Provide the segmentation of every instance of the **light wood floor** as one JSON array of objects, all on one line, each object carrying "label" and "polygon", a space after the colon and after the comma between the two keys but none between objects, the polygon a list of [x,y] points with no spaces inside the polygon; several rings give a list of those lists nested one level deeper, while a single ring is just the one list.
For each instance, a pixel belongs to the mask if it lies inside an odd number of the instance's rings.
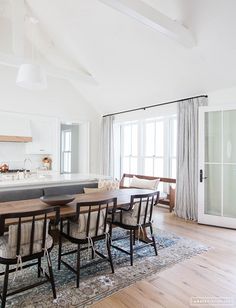
[{"label": "light wood floor", "polygon": [[126,307],[133,308],[147,308],[158,307],[175,308],[194,307],[191,302],[191,297],[229,297],[234,301],[234,305],[223,305],[219,306],[213,305],[196,305],[196,307],[236,307],[236,231],[208,226],[198,225],[197,223],[187,222],[174,216],[164,209],[159,208],[155,210],[155,224],[158,228],[176,233],[178,235],[188,237],[199,241],[213,247],[209,251],[178,264],[158,274],[153,278],[141,281],[93,305],[92,308],[109,308],[107,307],[118,308]]}]

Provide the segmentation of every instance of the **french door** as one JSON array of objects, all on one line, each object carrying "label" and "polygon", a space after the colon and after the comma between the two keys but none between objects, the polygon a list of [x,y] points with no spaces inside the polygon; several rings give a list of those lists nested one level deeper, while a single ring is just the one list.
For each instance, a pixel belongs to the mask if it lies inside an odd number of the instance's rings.
[{"label": "french door", "polygon": [[199,111],[199,167],[198,212],[198,222],[204,224],[212,225],[236,229],[236,108],[223,108],[201,107]]}]

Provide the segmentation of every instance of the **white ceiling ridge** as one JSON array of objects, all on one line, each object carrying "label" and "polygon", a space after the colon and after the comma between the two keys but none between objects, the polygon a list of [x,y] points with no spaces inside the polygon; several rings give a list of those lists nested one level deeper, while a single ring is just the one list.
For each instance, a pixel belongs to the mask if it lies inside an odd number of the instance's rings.
[{"label": "white ceiling ridge", "polygon": [[[32,32],[30,35],[29,31],[25,31],[25,19],[36,18],[31,12],[28,6],[26,6],[24,0],[11,0],[12,10],[12,18],[13,32],[12,43],[14,55],[0,54],[0,63],[4,65],[10,66],[17,67],[21,64],[26,63],[30,63],[33,61],[24,57],[25,52],[24,51],[25,35],[28,40],[35,46],[36,53],[40,52],[43,56],[50,64],[43,65],[48,75],[55,77],[66,79],[79,81],[91,84],[92,85],[97,85],[97,83],[93,77],[89,72],[82,68],[78,67],[80,65],[69,64],[68,60],[58,53],[58,49],[55,48],[51,39],[47,37],[47,33],[43,32],[41,25],[30,24],[30,27],[34,27],[34,42],[32,42]],[[67,67],[71,66],[72,68]]]},{"label": "white ceiling ridge", "polygon": [[[42,32],[41,27],[37,26],[37,30],[35,34],[36,38],[34,41],[35,45],[35,49],[50,63],[47,67],[43,65],[46,70],[48,74],[57,77],[61,77],[66,79],[80,81],[88,83],[92,85],[96,85],[98,84],[94,78],[89,72],[68,60],[68,58],[60,54],[57,49],[54,45],[52,40],[45,39],[45,32]],[[29,32],[26,32],[26,36],[28,40],[32,40]],[[72,68],[76,66],[76,69]]]},{"label": "white ceiling ridge", "polygon": [[196,46],[196,42],[190,30],[181,24],[175,21],[153,8],[147,4],[140,0],[98,0],[108,6],[113,8],[126,15],[133,18],[151,28],[165,35],[170,38],[175,40],[184,46],[188,48],[192,48],[192,47]]}]

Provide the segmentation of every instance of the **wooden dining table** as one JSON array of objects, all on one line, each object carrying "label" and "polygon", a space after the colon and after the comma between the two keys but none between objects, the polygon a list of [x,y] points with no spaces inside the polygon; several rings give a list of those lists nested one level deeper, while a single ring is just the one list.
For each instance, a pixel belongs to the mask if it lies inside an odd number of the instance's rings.
[{"label": "wooden dining table", "polygon": [[[130,200],[132,195],[141,195],[147,194],[153,192],[152,190],[144,189],[126,188],[110,191],[103,191],[92,193],[86,194],[86,193],[74,195],[75,199],[67,205],[60,206],[60,217],[64,218],[71,217],[76,214],[76,204],[79,202],[91,202],[104,200],[112,198],[117,198],[117,208],[127,208],[130,204]],[[36,210],[40,210],[50,207],[46,204],[39,198],[36,199],[31,199],[25,200],[4,202],[0,202],[0,215],[8,213],[25,212],[30,212]],[[148,237],[145,228],[139,238],[146,242],[150,241]],[[10,219],[5,222],[6,226],[17,223],[18,220]],[[52,220],[55,218],[55,214],[49,213],[47,217]],[[83,213],[87,213],[86,207],[83,207],[80,212]]]},{"label": "wooden dining table", "polygon": [[[79,202],[91,202],[109,199],[112,198],[117,198],[117,208],[121,208],[125,206],[127,207],[130,203],[130,199],[131,195],[140,194],[145,194],[153,192],[152,190],[142,189],[118,189],[120,190],[106,191],[102,191],[94,193],[85,194],[79,194],[75,195],[75,199],[67,205],[60,206],[60,216],[64,218],[69,217],[75,215],[76,211],[76,204]],[[18,201],[0,202],[0,214],[20,212],[24,212],[36,210],[40,210],[50,207],[38,198],[36,199],[22,200]],[[86,208],[82,208],[81,212],[83,211],[86,212]],[[49,213],[48,217],[53,219],[52,215],[51,218]]]}]

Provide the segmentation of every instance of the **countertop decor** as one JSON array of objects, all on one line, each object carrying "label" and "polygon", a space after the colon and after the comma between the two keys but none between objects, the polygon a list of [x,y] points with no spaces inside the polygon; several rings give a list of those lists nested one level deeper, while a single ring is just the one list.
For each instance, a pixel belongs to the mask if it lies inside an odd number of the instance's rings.
[{"label": "countertop decor", "polygon": [[72,174],[61,174],[58,172],[47,171],[45,172],[31,173],[26,178],[20,179],[16,179],[10,174],[0,174],[0,191],[3,191],[17,189],[36,188],[40,188],[54,186],[58,186],[74,184],[85,183],[99,181],[99,179],[110,179],[110,177],[96,174],[84,174],[80,173]]}]

